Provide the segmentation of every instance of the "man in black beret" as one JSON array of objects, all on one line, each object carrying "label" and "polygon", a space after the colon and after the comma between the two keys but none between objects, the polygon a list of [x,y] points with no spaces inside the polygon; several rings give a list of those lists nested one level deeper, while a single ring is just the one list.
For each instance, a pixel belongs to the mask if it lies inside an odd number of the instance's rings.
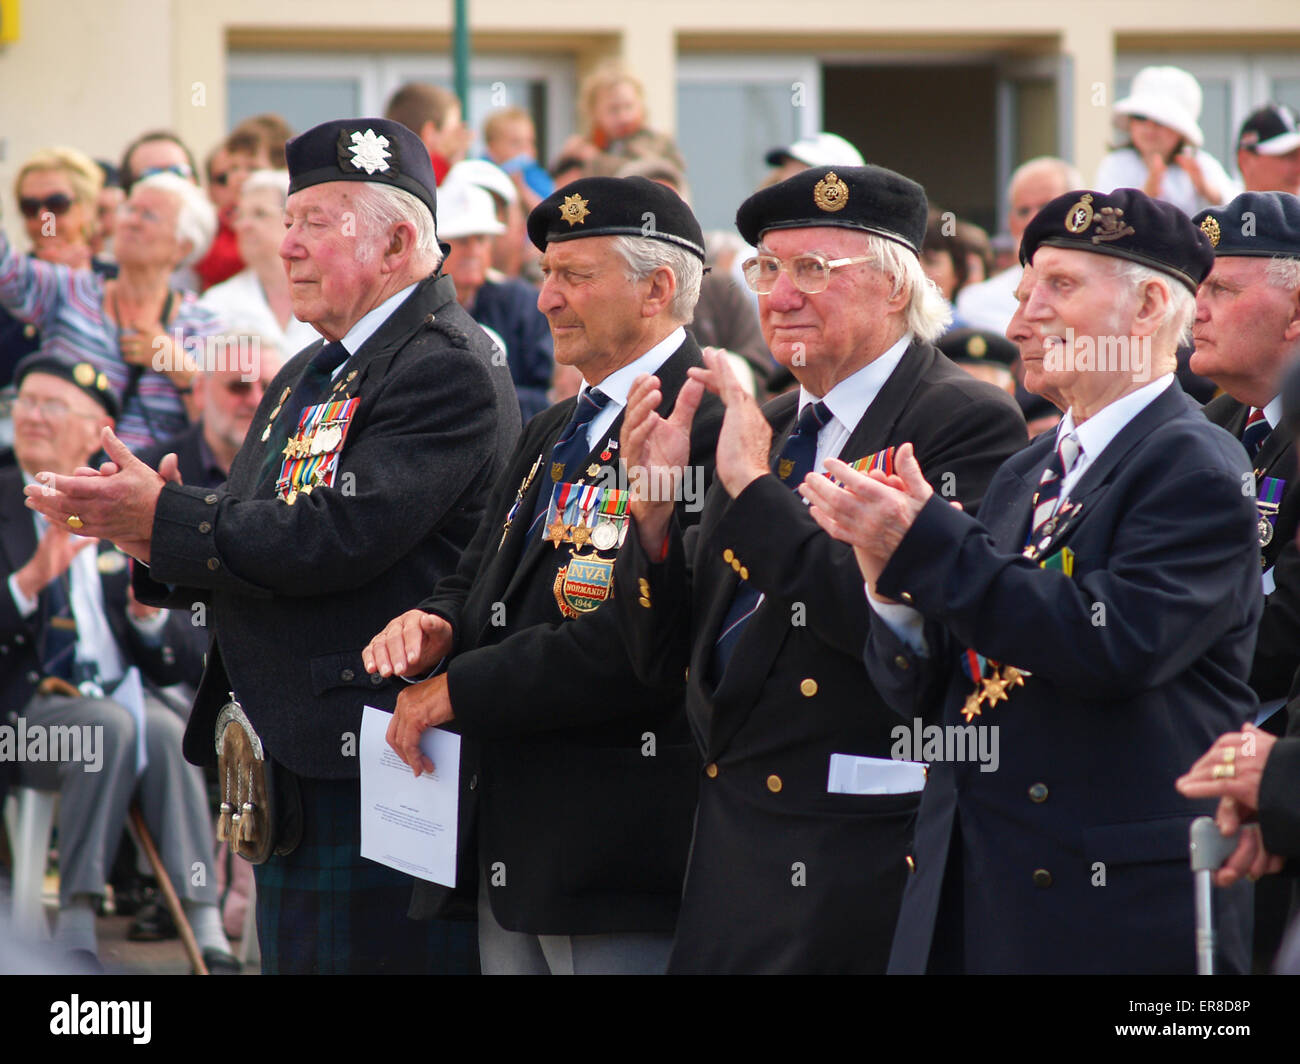
[{"label": "man in black beret", "polygon": [[[189,614],[155,610],[130,599],[127,559],[110,544],[73,534],[85,530],[47,522],[23,506],[22,486],[85,466],[100,447],[101,430],[120,413],[120,400],[105,376],[90,363],[38,352],[20,362],[15,372],[14,448],[19,467],[0,471],[0,567],[8,586],[0,595],[0,704],[7,710],[0,722],[0,776],[8,769],[22,785],[59,792],[60,899],[55,941],[61,949],[96,953],[95,912],[137,783],[142,810],[211,971],[238,972],[217,911],[215,878],[194,875],[195,866],[211,868],[213,847],[205,783],[201,771],[185,763],[181,750],[184,721],[159,691],[200,667],[201,649],[193,646]],[[136,758],[138,740],[148,756],[142,772]]]},{"label": "man in black beret", "polygon": [[[1300,557],[1295,540],[1300,521],[1300,491],[1295,490],[1297,470],[1294,437],[1283,416],[1282,381],[1300,358],[1300,199],[1283,192],[1245,192],[1226,205],[1201,212],[1193,220],[1214,245],[1215,265],[1198,290],[1193,370],[1212,379],[1225,392],[1204,408],[1205,416],[1240,439],[1252,461],[1254,501],[1258,512],[1258,538],[1265,603],[1254,654],[1250,683],[1262,705],[1253,723],[1275,736],[1287,729],[1287,713],[1282,711],[1300,666]],[[1258,886],[1255,939],[1265,968],[1280,938],[1287,891],[1272,880]],[[1263,849],[1258,822],[1244,829],[1240,851]],[[1259,803],[1257,799],[1241,805],[1242,819],[1251,819]],[[1229,862],[1245,868],[1247,861]]]},{"label": "man in black beret", "polygon": [[[642,178],[576,180],[540,203],[528,217],[528,234],[542,252],[539,308],[550,320],[556,361],[582,371],[581,393],[533,417],[497,483],[482,522],[455,575],[442,581],[420,607],[394,619],[368,646],[365,665],[375,676],[419,676],[450,654],[447,670],[404,691],[389,731],[390,744],[417,772],[428,767],[416,744],[423,729],[448,723],[462,734],[461,883],[473,895],[476,874],[481,961],[487,973],[663,973],[675,925],[694,809],[698,763],[682,711],[682,670],[654,684],[636,681],[610,602],[614,565],[627,536],[627,493],[638,471],[620,472],[618,440],[633,380],[654,373],[662,384],[652,403],[664,416],[697,414],[689,448],[693,476],[666,502],[684,528],[694,524],[711,477],[721,404],[687,383],[687,369],[703,367],[699,349],[686,331],[700,287],[704,253],[700,225],[674,191]],[[445,905],[446,891],[420,885],[417,905]]]},{"label": "man in black beret", "polygon": [[[1175,349],[1193,320],[1195,291],[1214,261],[1209,240],[1177,209],[1129,188],[1106,194],[1079,190],[1050,201],[1026,228],[1021,254],[1026,268],[1008,335],[1018,343],[1030,390],[1053,393],[1066,411],[1057,431],[1045,434],[999,469],[977,517],[960,512],[931,490],[911,447],[900,453],[897,477],[872,479],[836,463],[830,470],[846,487],[813,477],[803,485],[819,523],[853,545],[872,598],[873,617],[864,659],[877,686],[901,713],[942,723],[915,729],[914,748],[931,766],[917,822],[913,862],[889,965],[895,972],[1193,972],[1196,934],[1186,861],[1189,823],[1208,806],[1181,799],[1173,782],[1221,731],[1250,718],[1256,703],[1247,681],[1260,601],[1254,506],[1243,486],[1251,477],[1241,445],[1198,413],[1174,380]],[[1249,897],[1234,888],[1215,897],[1221,971],[1244,971],[1249,961]],[[968,750],[987,741],[1001,750],[997,771],[969,763]],[[877,605],[882,599],[910,605],[918,632]]]},{"label": "man in black beret", "polygon": [[[727,412],[717,451],[717,480],[706,501],[697,536],[684,534],[662,501],[633,498],[636,544],[620,555],[615,599],[642,678],[665,684],[688,668],[687,709],[703,761],[699,808],[671,972],[882,972],[907,870],[906,855],[923,776],[919,765],[901,765],[891,757],[893,715],[869,682],[861,660],[869,613],[852,551],[820,530],[793,488],[830,458],[889,469],[897,446],[911,440],[926,459],[936,488],[973,509],[998,465],[1026,441],[1025,426],[1011,397],[963,373],[931,345],[948,321],[946,306],[918,260],[928,212],[921,186],[884,168],[823,166],[809,169],[753,195],[738,210],[737,227],[758,254],[744,265],[747,282],[758,294],[763,334],[778,363],[789,368],[801,387],[759,409],[718,356],[706,351],[707,370],[691,371],[696,384],[722,396]],[[636,384],[623,437],[624,461],[679,478],[687,465],[685,414],[664,419],[653,410],[658,385],[652,378]]]},{"label": "man in black beret", "polygon": [[360,654],[372,634],[457,564],[518,433],[520,415],[507,369],[484,334],[457,305],[451,281],[441,276],[435,225],[436,192],[428,154],[412,131],[390,120],[356,119],[323,123],[287,143],[291,180],[282,250],[295,314],[325,337],[286,363],[263,398],[223,489],[183,486],[166,458],[158,476],[105,433],[106,449],[120,470],[96,477],[55,477],[51,495],[31,491],[32,504],[56,522],[75,520],[137,557],[136,588],[142,598],[200,610],[215,635],[186,736],[186,756],[200,764],[214,760],[216,719],[233,696],[269,756],[281,821],[271,830],[256,820],[251,845],[275,844],[275,852],[255,868],[262,971],[340,973],[474,970],[472,927],[435,923],[424,929],[405,918],[411,883],[405,875],[360,857],[357,743],[363,705],[391,708],[404,685],[367,675]]}]

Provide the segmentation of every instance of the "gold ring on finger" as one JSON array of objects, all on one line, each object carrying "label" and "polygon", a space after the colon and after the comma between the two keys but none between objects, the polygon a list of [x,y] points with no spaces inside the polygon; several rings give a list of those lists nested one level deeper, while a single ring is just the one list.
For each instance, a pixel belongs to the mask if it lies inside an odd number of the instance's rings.
[{"label": "gold ring on finger", "polygon": [[1214,766],[1212,773],[1212,778],[1216,779],[1227,778],[1235,778],[1235,764],[1227,763],[1229,764],[1221,764]]},{"label": "gold ring on finger", "polygon": [[1224,763],[1230,764],[1234,762],[1236,757],[1236,748],[1231,746],[1224,749],[1222,753],[1222,759]]},{"label": "gold ring on finger", "polygon": [[80,517],[74,514],[67,517],[65,522],[70,529],[75,530],[79,530],[84,527],[84,523]]}]

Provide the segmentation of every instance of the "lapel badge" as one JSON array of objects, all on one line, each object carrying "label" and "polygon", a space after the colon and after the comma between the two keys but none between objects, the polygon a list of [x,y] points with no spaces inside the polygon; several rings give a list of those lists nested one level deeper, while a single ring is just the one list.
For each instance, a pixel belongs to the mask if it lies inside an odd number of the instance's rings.
[{"label": "lapel badge", "polygon": [[586,468],[587,476],[595,478],[600,473],[601,469],[600,464],[593,463]]},{"label": "lapel badge", "polygon": [[1221,232],[1219,224],[1213,216],[1207,216],[1200,224],[1200,229],[1207,237],[1213,247],[1217,247],[1221,236]]},{"label": "lapel badge", "polygon": [[842,210],[847,204],[849,193],[848,187],[833,171],[829,171],[814,187],[813,196],[815,205],[821,210],[832,213]]},{"label": "lapel badge", "polygon": [[1079,234],[1085,231],[1092,222],[1094,213],[1091,205],[1093,196],[1089,193],[1085,193],[1069,210],[1064,223],[1066,230],[1074,234]]},{"label": "lapel badge", "polygon": [[788,479],[792,472],[795,464],[794,459],[780,459],[778,463],[778,472],[779,478],[783,480]]},{"label": "lapel badge", "polygon": [[564,463],[554,462],[551,466],[551,478],[553,482],[557,483],[563,478],[565,466]]},{"label": "lapel badge", "polygon": [[561,217],[572,227],[576,224],[585,224],[585,219],[590,213],[588,206],[589,201],[582,198],[580,194],[575,193],[566,197],[559,209]]}]

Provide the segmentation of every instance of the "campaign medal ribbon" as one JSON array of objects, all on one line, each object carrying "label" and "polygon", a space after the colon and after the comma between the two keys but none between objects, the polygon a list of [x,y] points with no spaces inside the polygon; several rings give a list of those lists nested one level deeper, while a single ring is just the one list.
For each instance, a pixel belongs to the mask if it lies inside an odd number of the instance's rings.
[{"label": "campaign medal ribbon", "polygon": [[554,483],[544,522],[545,532],[544,538],[550,540],[557,550],[562,542],[572,542],[571,527],[567,524],[563,516],[566,512],[569,498],[573,491],[575,484],[567,482]]},{"label": "campaign medal ribbon", "polygon": [[1259,542],[1261,549],[1265,548],[1272,542],[1274,535],[1274,527],[1286,483],[1284,479],[1269,477],[1262,477],[1257,488],[1257,507],[1259,515],[1258,524]]},{"label": "campaign medal ribbon", "polygon": [[288,439],[284,452],[284,459],[276,483],[276,495],[290,505],[295,503],[299,494],[309,494],[317,487],[334,485],[341,449],[361,398],[343,399],[306,407],[301,413],[296,433]]},{"label": "campaign medal ribbon", "polygon": [[968,724],[977,716],[981,715],[981,705],[986,702],[990,709],[998,702],[1009,700],[1008,690],[1015,686],[1023,686],[1025,677],[1032,675],[1024,670],[987,659],[971,647],[962,652],[960,663],[963,672],[975,686],[964,702],[961,712]]},{"label": "campaign medal ribbon", "polygon": [[630,495],[629,491],[624,489],[608,488],[604,493],[597,508],[597,519],[591,534],[591,541],[598,551],[606,551],[621,547],[626,537],[627,525],[626,513]]}]

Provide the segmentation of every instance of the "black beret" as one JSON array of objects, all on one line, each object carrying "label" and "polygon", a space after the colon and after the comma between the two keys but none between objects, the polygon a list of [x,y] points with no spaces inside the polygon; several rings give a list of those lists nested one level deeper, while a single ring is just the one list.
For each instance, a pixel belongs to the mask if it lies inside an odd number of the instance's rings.
[{"label": "black beret", "polygon": [[833,226],[866,231],[899,243],[918,255],[927,228],[927,200],[922,186],[898,173],[873,165],[810,168],[772,186],[759,190],[741,204],[735,220],[740,234],[750,245],[757,245],[764,232],[773,229]]},{"label": "black beret", "polygon": [[1020,263],[1029,264],[1040,245],[1086,251],[1129,260],[1168,274],[1194,292],[1213,266],[1214,253],[1209,240],[1178,207],[1152,198],[1137,189],[1121,188],[1109,193],[1078,189],[1058,197],[1044,206],[1028,225],[1021,240]]},{"label": "black beret", "polygon": [[1004,336],[990,331],[971,328],[961,328],[950,331],[934,343],[950,359],[957,362],[973,362],[994,363],[1010,368],[1019,355],[1018,347]]},{"label": "black beret", "polygon": [[120,399],[105,373],[88,361],[82,360],[74,361],[62,356],[37,351],[22,359],[17,365],[14,372],[14,385],[19,388],[28,374],[38,372],[66,380],[101,405],[110,416],[116,419],[120,412]]},{"label": "black beret", "polygon": [[1272,191],[1268,192],[1244,192],[1224,206],[1202,210],[1192,220],[1208,238],[1216,256],[1247,256],[1300,258],[1300,198],[1287,193]]},{"label": "black beret", "polygon": [[533,244],[544,252],[548,243],[599,236],[640,236],[673,244],[690,251],[703,261],[705,256],[703,231],[690,208],[671,188],[643,177],[586,177],[564,185],[538,204],[527,217],[527,233]]},{"label": "black beret", "polygon": [[423,202],[436,219],[436,182],[429,154],[418,136],[402,124],[382,118],[356,118],[322,123],[289,140],[285,147],[286,162],[290,175],[290,194],[317,184],[335,181],[356,181],[382,183],[407,191]]}]

